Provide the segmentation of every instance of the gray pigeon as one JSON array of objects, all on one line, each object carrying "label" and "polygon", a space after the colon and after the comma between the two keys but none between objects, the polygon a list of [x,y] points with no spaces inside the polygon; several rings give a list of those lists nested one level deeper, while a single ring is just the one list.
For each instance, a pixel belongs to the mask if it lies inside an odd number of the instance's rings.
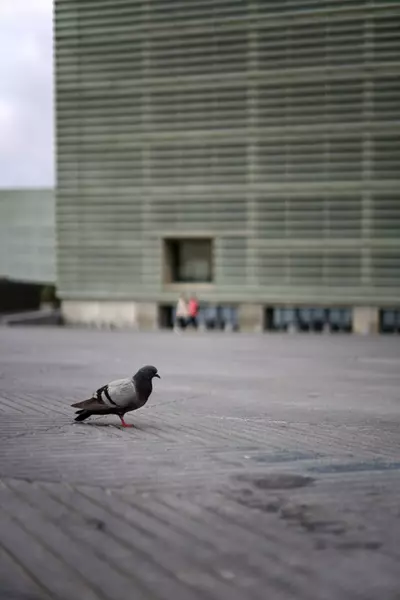
[{"label": "gray pigeon", "polygon": [[100,388],[87,400],[72,404],[71,406],[80,409],[76,411],[77,416],[74,421],[80,422],[93,415],[98,415],[115,414],[119,416],[123,427],[133,427],[124,421],[124,413],[138,409],[145,405],[152,391],[152,379],[155,377],[160,378],[156,368],[153,366],[144,366],[131,378],[127,378],[115,380]]}]

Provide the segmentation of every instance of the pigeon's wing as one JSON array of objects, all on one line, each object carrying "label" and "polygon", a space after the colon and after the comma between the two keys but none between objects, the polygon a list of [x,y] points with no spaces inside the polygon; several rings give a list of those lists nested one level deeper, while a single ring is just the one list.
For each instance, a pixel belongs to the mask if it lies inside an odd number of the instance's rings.
[{"label": "pigeon's wing", "polygon": [[131,379],[127,378],[125,379],[115,380],[97,390],[93,393],[92,397],[84,401],[70,405],[75,408],[87,410],[95,412],[100,411],[104,411],[110,409],[124,408],[135,400],[135,393],[133,383]]}]

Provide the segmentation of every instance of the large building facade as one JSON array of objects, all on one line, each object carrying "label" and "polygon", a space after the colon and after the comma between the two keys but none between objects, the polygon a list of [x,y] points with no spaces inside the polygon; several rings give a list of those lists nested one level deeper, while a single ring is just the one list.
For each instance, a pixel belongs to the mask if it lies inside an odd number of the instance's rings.
[{"label": "large building facade", "polygon": [[247,329],[262,328],[279,307],[350,308],[354,331],[377,329],[379,310],[400,305],[400,3],[396,0],[56,0],[56,23],[58,292],[63,300],[64,315],[68,321],[157,326],[162,307],[173,304],[180,292],[196,293],[201,301],[237,307],[240,326]]}]

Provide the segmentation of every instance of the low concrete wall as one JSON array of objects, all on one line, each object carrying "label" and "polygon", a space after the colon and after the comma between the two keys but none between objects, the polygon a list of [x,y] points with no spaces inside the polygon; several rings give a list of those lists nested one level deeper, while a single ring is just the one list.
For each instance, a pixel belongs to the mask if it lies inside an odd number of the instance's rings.
[{"label": "low concrete wall", "polygon": [[260,304],[249,304],[240,304],[238,308],[238,323],[240,331],[251,332],[262,332],[264,329],[264,306]]},{"label": "low concrete wall", "polygon": [[23,326],[30,325],[34,326],[49,325],[62,325],[62,320],[61,313],[59,309],[48,308],[35,311],[16,313],[18,314],[9,314],[4,316],[0,316],[0,325],[5,326]]},{"label": "low concrete wall", "polygon": [[62,315],[65,323],[73,325],[82,325],[100,327],[127,327],[148,330],[158,329],[158,311],[156,303],[143,303],[128,301],[62,301]]},{"label": "low concrete wall", "polygon": [[379,309],[375,307],[355,307],[353,310],[353,333],[364,335],[372,334],[379,332]]}]

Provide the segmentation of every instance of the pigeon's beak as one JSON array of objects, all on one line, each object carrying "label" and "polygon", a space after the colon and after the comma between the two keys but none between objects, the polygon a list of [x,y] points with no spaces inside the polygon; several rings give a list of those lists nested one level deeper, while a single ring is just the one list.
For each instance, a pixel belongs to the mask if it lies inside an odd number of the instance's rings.
[{"label": "pigeon's beak", "polygon": [[158,378],[161,379],[160,375],[157,373],[153,376]]}]

